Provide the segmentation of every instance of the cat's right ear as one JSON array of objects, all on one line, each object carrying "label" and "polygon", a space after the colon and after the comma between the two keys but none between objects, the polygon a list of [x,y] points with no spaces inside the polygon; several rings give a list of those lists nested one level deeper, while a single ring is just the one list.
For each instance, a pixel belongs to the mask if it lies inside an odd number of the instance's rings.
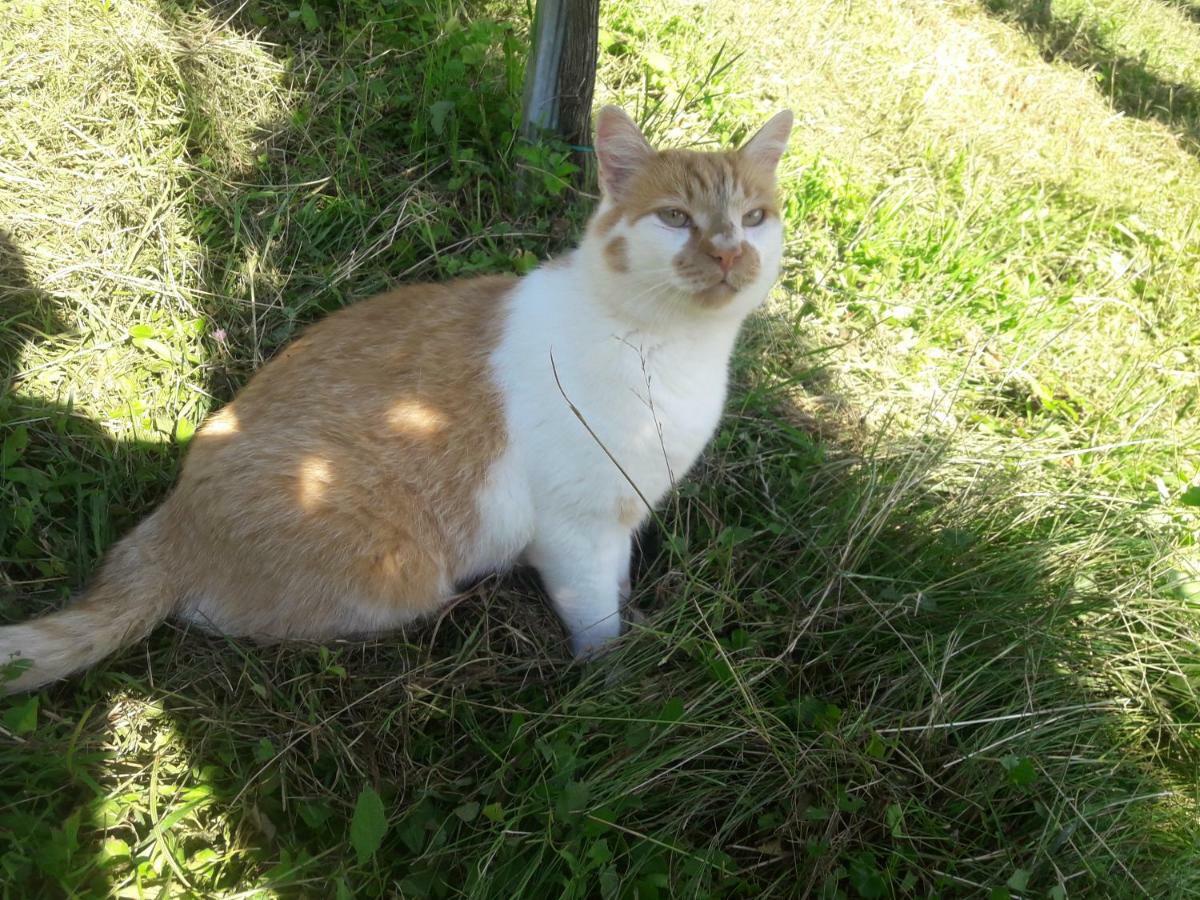
[{"label": "cat's right ear", "polygon": [[777,166],[786,147],[794,119],[792,111],[787,108],[772,117],[738,152],[740,156],[773,172]]},{"label": "cat's right ear", "polygon": [[602,189],[609,196],[617,200],[621,199],[633,175],[654,155],[654,151],[634,121],[620,108],[608,104],[599,111],[596,122],[595,150],[599,166],[599,176]]}]

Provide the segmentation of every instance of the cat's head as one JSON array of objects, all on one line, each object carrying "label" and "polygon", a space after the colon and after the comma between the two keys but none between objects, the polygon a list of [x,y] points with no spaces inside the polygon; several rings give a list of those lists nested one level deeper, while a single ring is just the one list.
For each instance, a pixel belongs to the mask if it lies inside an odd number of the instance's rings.
[{"label": "cat's head", "polygon": [[631,118],[617,107],[605,106],[598,115],[595,144],[604,199],[589,226],[588,238],[599,250],[613,300],[635,317],[655,312],[645,307],[663,302],[686,309],[725,310],[743,313],[761,303],[777,276],[782,253],[783,231],[776,191],[776,170],[794,119],[788,110],[778,113],[739,149],[711,152],[652,148]]}]

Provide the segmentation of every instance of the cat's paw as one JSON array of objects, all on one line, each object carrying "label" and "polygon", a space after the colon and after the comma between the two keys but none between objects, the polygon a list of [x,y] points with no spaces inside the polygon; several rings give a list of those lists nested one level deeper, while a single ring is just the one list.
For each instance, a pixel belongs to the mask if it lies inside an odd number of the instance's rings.
[{"label": "cat's paw", "polygon": [[570,636],[570,644],[572,653],[576,660],[581,662],[593,660],[611,651],[613,642],[619,637],[622,630],[620,615],[615,613],[600,621],[596,622],[583,629],[572,632]]},{"label": "cat's paw", "polygon": [[592,662],[613,652],[621,636],[628,632],[640,630],[648,625],[648,619],[645,614],[635,608],[628,606],[621,611],[619,633],[596,634],[594,629],[584,634],[572,636],[571,645],[575,661],[583,663]]},{"label": "cat's paw", "polygon": [[579,641],[572,639],[571,643],[572,651],[575,661],[582,663],[592,662],[612,652],[615,648],[618,636],[612,636],[599,641]]}]

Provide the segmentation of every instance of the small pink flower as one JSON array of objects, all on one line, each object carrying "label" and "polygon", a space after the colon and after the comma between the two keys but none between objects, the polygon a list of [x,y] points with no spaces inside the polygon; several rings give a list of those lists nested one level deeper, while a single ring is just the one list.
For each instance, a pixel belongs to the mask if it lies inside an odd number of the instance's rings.
[{"label": "small pink flower", "polygon": [[213,332],[212,336],[215,341],[220,344],[224,344],[227,339],[227,331],[223,328],[219,328]]}]

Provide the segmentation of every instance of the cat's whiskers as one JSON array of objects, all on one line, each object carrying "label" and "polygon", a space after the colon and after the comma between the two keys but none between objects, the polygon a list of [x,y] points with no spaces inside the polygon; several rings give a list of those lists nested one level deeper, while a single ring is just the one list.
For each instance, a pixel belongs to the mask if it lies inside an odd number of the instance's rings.
[{"label": "cat's whiskers", "polygon": [[644,298],[667,287],[672,287],[672,278],[666,278],[658,282],[651,284],[638,293],[628,298],[626,302],[635,302]]}]

